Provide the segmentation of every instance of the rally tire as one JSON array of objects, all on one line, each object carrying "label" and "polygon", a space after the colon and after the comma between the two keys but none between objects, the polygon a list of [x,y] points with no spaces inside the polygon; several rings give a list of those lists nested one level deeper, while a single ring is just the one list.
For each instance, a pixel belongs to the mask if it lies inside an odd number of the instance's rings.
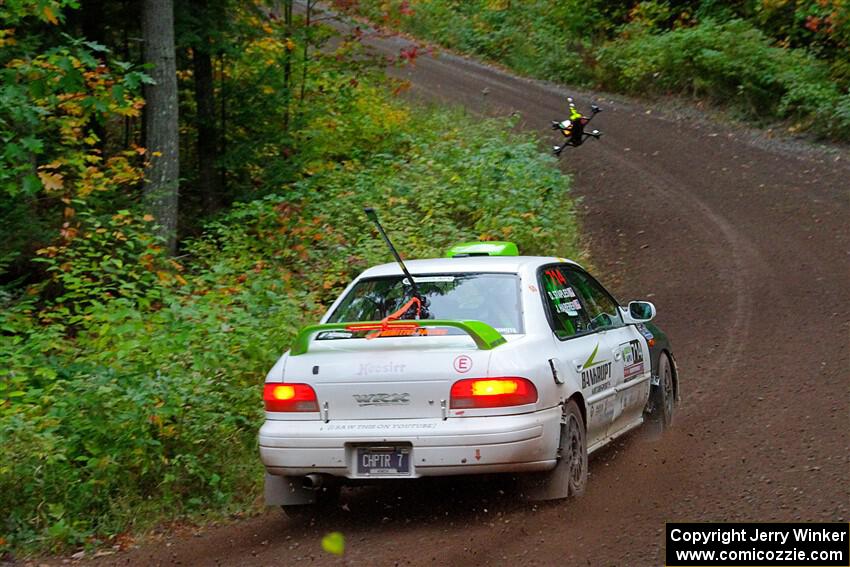
[{"label": "rally tire", "polygon": [[564,414],[564,423],[562,428],[561,457],[566,465],[566,472],[568,476],[569,497],[578,497],[584,494],[586,487],[588,475],[588,461],[585,424],[578,406],[574,400],[570,400],[565,407]]}]

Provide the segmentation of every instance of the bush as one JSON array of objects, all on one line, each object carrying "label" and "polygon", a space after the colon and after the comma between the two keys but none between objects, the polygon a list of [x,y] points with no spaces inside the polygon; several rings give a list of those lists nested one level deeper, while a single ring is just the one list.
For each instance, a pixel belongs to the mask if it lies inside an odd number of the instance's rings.
[{"label": "bush", "polygon": [[842,97],[838,87],[830,81],[828,65],[799,49],[785,49],[773,46],[771,40],[750,24],[740,19],[722,23],[709,20],[692,27],[681,28],[662,33],[651,33],[642,28],[635,28],[599,51],[599,68],[603,83],[611,88],[639,94],[684,93],[726,104],[755,119],[790,118],[811,127],[819,134],[839,136],[850,134],[847,123],[833,120],[841,105]]}]

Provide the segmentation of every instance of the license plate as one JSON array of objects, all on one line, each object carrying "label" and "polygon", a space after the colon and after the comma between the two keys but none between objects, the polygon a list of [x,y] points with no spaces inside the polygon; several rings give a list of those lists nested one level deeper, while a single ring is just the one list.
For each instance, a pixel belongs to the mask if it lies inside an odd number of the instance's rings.
[{"label": "license plate", "polygon": [[356,452],[357,462],[357,474],[362,475],[410,475],[410,447],[358,447]]}]

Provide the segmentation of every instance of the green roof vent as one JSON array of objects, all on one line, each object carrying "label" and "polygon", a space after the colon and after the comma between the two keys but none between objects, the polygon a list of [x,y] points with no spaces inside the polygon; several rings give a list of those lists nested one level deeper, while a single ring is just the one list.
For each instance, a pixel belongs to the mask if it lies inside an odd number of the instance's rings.
[{"label": "green roof vent", "polygon": [[516,244],[512,242],[502,241],[489,241],[485,242],[466,242],[458,244],[450,248],[446,253],[446,257],[498,256],[518,256],[519,254]]}]

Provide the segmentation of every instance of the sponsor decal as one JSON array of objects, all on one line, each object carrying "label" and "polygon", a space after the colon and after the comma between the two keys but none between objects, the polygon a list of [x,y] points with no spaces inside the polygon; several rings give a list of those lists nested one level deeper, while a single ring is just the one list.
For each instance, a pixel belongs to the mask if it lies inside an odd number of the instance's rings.
[{"label": "sponsor decal", "polygon": [[431,423],[418,424],[400,423],[360,424],[337,424],[331,423],[320,428],[320,430],[338,431],[342,430],[349,431],[395,430],[410,430],[433,429],[437,429],[437,424]]},{"label": "sponsor decal", "polygon": [[583,390],[591,386],[595,386],[611,378],[611,362],[606,362],[602,364],[582,371],[581,376]]},{"label": "sponsor decal", "polygon": [[654,334],[651,332],[649,330],[643,323],[641,323],[637,325],[636,326],[638,330],[647,340],[648,341],[652,339],[654,339]]},{"label": "sponsor decal", "polygon": [[644,372],[644,360],[643,351],[639,340],[635,339],[623,344],[619,345],[621,351],[623,356],[624,366],[624,382],[630,381]]},{"label": "sponsor decal", "polygon": [[461,373],[465,373],[472,369],[472,360],[469,356],[465,355],[460,355],[455,358],[453,365],[456,372]]},{"label": "sponsor decal", "polygon": [[605,423],[610,422],[613,418],[615,409],[614,406],[614,399],[609,397],[605,400],[592,404],[589,411],[590,415],[589,418],[592,423]]},{"label": "sponsor decal", "polygon": [[353,333],[346,331],[327,331],[318,334],[317,339],[320,340],[345,339],[349,339],[353,337]]},{"label": "sponsor decal", "polygon": [[366,335],[366,339],[372,339],[384,337],[429,336],[443,336],[448,335],[448,329],[435,328],[429,329],[419,327],[415,328],[402,327],[393,329],[394,328],[373,331]]},{"label": "sponsor decal", "polygon": [[382,393],[354,394],[353,396],[360,407],[369,406],[405,405],[410,403],[410,393]]},{"label": "sponsor decal", "polygon": [[[454,276],[428,276],[424,277],[420,276],[414,276],[413,279],[415,283],[448,283],[456,281]],[[410,285],[408,278],[403,278],[402,283],[406,286]]]},{"label": "sponsor decal", "polygon": [[611,370],[612,362],[603,360],[596,360],[599,347],[598,342],[592,353],[584,363],[581,370],[582,389],[599,386],[599,389],[594,388],[593,393],[600,391],[607,385],[602,383],[608,381],[611,377]]},{"label": "sponsor decal", "polygon": [[604,382],[604,383],[594,386],[591,392],[591,394],[595,394],[603,391],[609,388],[610,386],[610,382]]},{"label": "sponsor decal", "polygon": [[356,376],[366,376],[380,374],[399,374],[404,372],[407,365],[395,363],[391,361],[384,363],[361,363]]}]

